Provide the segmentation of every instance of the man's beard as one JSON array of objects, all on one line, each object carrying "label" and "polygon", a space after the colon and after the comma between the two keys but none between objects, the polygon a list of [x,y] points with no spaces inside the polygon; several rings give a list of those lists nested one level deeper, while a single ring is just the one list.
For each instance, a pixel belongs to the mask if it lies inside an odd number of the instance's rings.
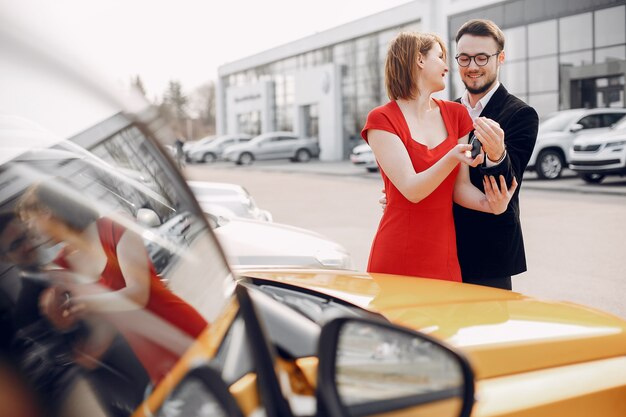
[{"label": "man's beard", "polygon": [[469,86],[464,79],[462,81],[466,88],[469,93],[474,94],[480,94],[485,92],[489,90],[495,83],[497,79],[497,75],[494,75],[493,78],[484,83],[482,86],[475,88]]}]

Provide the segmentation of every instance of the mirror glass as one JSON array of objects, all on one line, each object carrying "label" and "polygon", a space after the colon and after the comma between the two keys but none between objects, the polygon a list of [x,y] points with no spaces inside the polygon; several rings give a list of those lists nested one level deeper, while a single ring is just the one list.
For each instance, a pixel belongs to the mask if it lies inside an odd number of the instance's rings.
[{"label": "mirror glass", "polygon": [[157,414],[157,417],[228,417],[228,413],[224,408],[222,404],[204,383],[200,380],[196,378],[186,378],[170,397],[165,401]]},{"label": "mirror glass", "polygon": [[464,375],[459,359],[451,352],[439,345],[417,334],[376,324],[354,321],[345,322],[340,332],[337,349],[336,364],[336,382],[340,400],[347,408],[377,404],[387,404],[382,411],[435,403],[444,404],[449,412],[440,415],[457,415],[461,408],[464,389]]}]

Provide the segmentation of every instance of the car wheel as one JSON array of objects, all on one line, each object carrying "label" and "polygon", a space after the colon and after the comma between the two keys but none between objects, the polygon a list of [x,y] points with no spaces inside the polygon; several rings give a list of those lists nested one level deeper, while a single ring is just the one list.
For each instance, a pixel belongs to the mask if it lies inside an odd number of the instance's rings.
[{"label": "car wheel", "polygon": [[296,152],[295,157],[295,161],[300,162],[307,162],[311,160],[311,154],[308,150],[304,149],[300,149]]},{"label": "car wheel", "polygon": [[563,168],[564,163],[563,158],[559,152],[554,150],[544,150],[539,154],[536,166],[537,166],[537,173],[539,178],[544,179],[555,179],[561,176]]},{"label": "car wheel", "polygon": [[605,177],[605,175],[599,174],[595,174],[591,173],[593,174],[580,174],[580,176],[586,183],[593,184],[597,184],[601,182]]},{"label": "car wheel", "polygon": [[247,152],[243,152],[239,157],[237,161],[237,164],[242,165],[250,165],[254,161],[254,157],[251,153]]},{"label": "car wheel", "polygon": [[215,154],[211,152],[207,152],[209,153],[205,153],[202,158],[202,162],[207,163],[211,163],[215,162],[217,158]]},{"label": "car wheel", "polygon": [[378,172],[378,167],[368,167],[366,168],[368,172],[373,173]]}]

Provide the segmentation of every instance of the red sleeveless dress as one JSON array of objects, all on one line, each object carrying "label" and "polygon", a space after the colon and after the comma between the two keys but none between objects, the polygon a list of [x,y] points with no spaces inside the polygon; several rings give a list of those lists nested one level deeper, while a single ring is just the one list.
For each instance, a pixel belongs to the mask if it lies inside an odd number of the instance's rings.
[{"label": "red sleeveless dress", "polygon": [[[209,323],[192,307],[165,287],[156,273],[153,265],[149,262],[150,272],[150,283],[148,303],[144,308],[135,311],[113,312],[107,312],[106,317],[114,323],[117,328],[127,341],[154,382],[158,381],[178,360],[179,354],[167,348],[168,335],[172,334],[157,324],[154,328],[142,328],[139,332],[136,326],[145,310],[174,326],[183,333],[191,337],[188,344],[192,343]],[[100,240],[107,257],[106,265],[97,284],[108,288],[114,291],[124,288],[126,283],[117,258],[117,245],[126,229],[122,226],[107,218],[100,218],[96,222]],[[62,254],[55,262],[61,266],[69,269],[69,265]],[[147,336],[148,332],[156,336],[155,340],[163,340],[162,344],[158,343]],[[157,335],[163,331],[163,338]]]},{"label": "red sleeveless dress", "polygon": [[[372,245],[368,265],[368,272],[396,274],[455,281],[461,281],[461,274],[457,254],[455,229],[453,215],[453,190],[459,167],[458,165],[431,194],[417,203],[409,202],[380,169],[386,192],[387,204]],[[447,132],[447,138],[431,149],[413,139],[405,119],[397,103],[393,101],[372,110],[369,114],[361,135],[367,142],[367,131],[371,129],[387,131],[398,136],[405,145],[416,173],[424,171],[433,165],[458,143],[458,139],[469,133],[472,129],[473,123],[466,110],[461,104],[447,101],[435,100],[439,107]]]}]

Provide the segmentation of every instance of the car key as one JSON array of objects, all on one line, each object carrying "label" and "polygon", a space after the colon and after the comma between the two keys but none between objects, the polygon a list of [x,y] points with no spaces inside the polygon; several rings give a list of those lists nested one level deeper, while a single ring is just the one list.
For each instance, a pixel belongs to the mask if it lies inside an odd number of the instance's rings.
[{"label": "car key", "polygon": [[480,153],[482,144],[481,143],[476,137],[472,131],[470,138],[469,143],[472,147],[471,150],[466,151],[466,156],[469,158],[475,159]]}]

